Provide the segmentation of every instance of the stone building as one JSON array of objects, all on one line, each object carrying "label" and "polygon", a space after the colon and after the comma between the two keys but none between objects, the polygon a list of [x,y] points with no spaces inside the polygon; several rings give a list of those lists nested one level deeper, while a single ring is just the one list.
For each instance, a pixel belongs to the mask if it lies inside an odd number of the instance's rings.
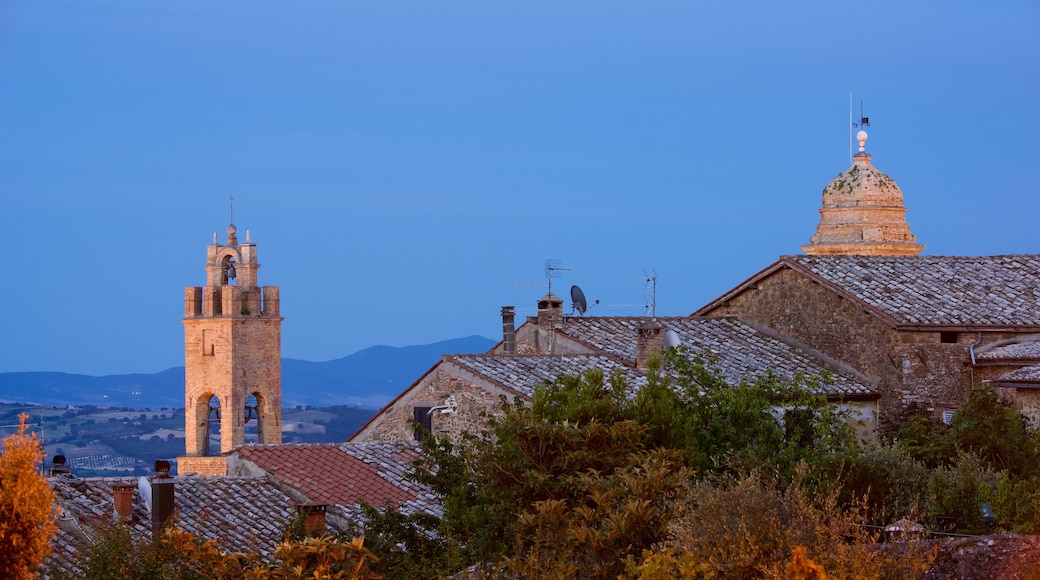
[{"label": "stone building", "polygon": [[[245,443],[246,424],[255,422],[258,444],[276,444],[281,442],[281,322],[278,286],[258,286],[258,264],[257,249],[247,230],[245,243],[239,243],[234,224],[227,226],[227,241],[222,246],[214,233],[212,244],[207,249],[206,286],[186,288],[184,309],[185,347],[185,409],[186,455],[178,459],[179,474],[226,475],[226,461],[222,455]],[[210,449],[211,435],[219,430],[220,450]]]},{"label": "stone building", "polygon": [[[1006,357],[1012,345],[1035,341],[1040,325],[1040,255],[973,257],[829,255],[825,256],[786,256],[692,314],[696,316],[731,317],[767,329],[845,363],[877,383],[881,416],[896,416],[908,402],[919,402],[932,409],[935,416],[949,418],[963,402],[968,389],[995,380],[1023,363]],[[1024,388],[1009,393],[1022,407],[1030,396]]]},{"label": "stone building", "polygon": [[590,369],[599,369],[606,375],[619,372],[633,391],[646,382],[647,360],[663,351],[666,333],[683,345],[716,358],[718,368],[731,382],[770,371],[788,380],[797,374],[814,375],[830,372],[835,380],[824,388],[829,399],[851,411],[862,438],[871,438],[876,416],[876,383],[843,363],[784,338],[731,319],[683,317],[621,317],[565,316],[562,312],[563,301],[551,293],[538,300],[538,314],[529,318],[518,328],[514,328],[514,308],[503,308],[503,340],[483,355],[447,355],[385,407],[351,437],[351,442],[411,439],[420,436],[416,424],[439,436],[480,431],[483,413],[498,413],[501,397],[529,400],[538,384],[555,379],[562,374],[579,375]]},{"label": "stone building", "polygon": [[351,440],[377,440],[414,437],[416,423],[441,434],[474,428],[482,411],[495,411],[499,396],[530,397],[534,385],[563,373],[576,374],[587,368],[620,369],[634,386],[642,379],[647,357],[661,349],[664,335],[673,331],[685,346],[718,355],[724,373],[732,380],[769,369],[788,374],[835,370],[837,383],[828,394],[837,404],[852,405],[863,420],[865,438],[879,420],[896,416],[910,401],[924,404],[937,418],[950,419],[971,387],[988,383],[996,386],[1038,426],[1040,419],[1040,256],[941,257],[920,255],[922,250],[906,221],[903,193],[893,179],[876,169],[866,149],[867,134],[861,130],[852,165],[823,189],[819,224],[801,256],[786,256],[686,317],[571,317],[563,315],[563,301],[551,293],[539,299],[537,315],[515,329],[513,307],[503,308],[503,340],[486,355],[448,355],[377,414]]},{"label": "stone building", "polygon": [[802,247],[807,256],[786,256],[694,312],[693,316],[734,317],[800,343],[842,361],[878,384],[880,415],[885,418],[895,417],[910,401],[924,404],[937,417],[949,421],[971,387],[992,382],[1035,423],[1040,425],[1039,383],[1021,382],[1029,371],[1017,369],[1040,362],[1034,355],[1039,349],[1016,345],[1035,344],[1040,327],[1040,255],[977,256],[918,256],[922,249],[906,223],[902,192],[892,179],[875,169],[865,149],[866,132],[859,132],[860,147],[851,167],[824,188],[819,226],[808,245]]}]

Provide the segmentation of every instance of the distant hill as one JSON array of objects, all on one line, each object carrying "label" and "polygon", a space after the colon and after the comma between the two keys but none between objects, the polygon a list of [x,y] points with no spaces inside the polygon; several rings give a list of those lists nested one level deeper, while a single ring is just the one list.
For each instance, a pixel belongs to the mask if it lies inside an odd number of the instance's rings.
[{"label": "distant hill", "polygon": [[[313,362],[295,359],[282,359],[282,385],[283,407],[309,406],[355,405],[371,408],[380,407],[416,380],[445,354],[486,353],[496,342],[487,338],[475,335],[426,345],[400,347],[374,346],[342,358],[324,362]],[[0,373],[0,401],[54,406],[79,405],[100,405],[135,408],[180,408],[184,406],[184,367],[176,367],[152,374],[137,374],[96,376],[51,372],[22,372]]]}]

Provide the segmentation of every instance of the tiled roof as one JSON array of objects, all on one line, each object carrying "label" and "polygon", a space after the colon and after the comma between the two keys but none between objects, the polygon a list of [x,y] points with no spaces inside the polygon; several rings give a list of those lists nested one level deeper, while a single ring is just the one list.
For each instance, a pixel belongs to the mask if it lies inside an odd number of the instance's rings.
[{"label": "tiled roof", "polygon": [[[414,461],[420,458],[421,454],[419,447],[413,442],[401,441],[377,441],[375,442],[351,442],[340,444],[339,449],[352,457],[362,461],[375,471],[376,475],[408,494],[412,495],[413,499],[407,500],[398,506],[401,513],[408,514],[418,512],[425,512],[440,516],[443,512],[440,500],[430,489],[406,478],[406,474]],[[382,502],[368,502],[378,507],[383,506]]]},{"label": "tiled roof", "polygon": [[819,278],[901,326],[980,327],[1005,327],[1040,326],[1040,255],[1013,255],[978,257],[908,256],[799,256],[784,256],[779,262]]},{"label": "tiled roof", "polygon": [[579,375],[591,368],[601,369],[608,375],[619,368],[628,381],[629,387],[636,388],[646,382],[645,377],[631,368],[608,356],[586,355],[535,355],[531,356],[509,355],[450,355],[444,358],[468,370],[528,398],[533,395],[534,387],[544,381],[552,381],[562,374]]},{"label": "tiled roof", "polygon": [[[229,551],[255,551],[267,555],[282,541],[284,532],[291,519],[292,509],[291,499],[265,478],[243,477],[189,477],[175,477],[175,515],[177,527],[203,538],[216,540],[222,549]],[[61,509],[58,532],[52,540],[53,553],[48,562],[76,576],[81,575],[78,562],[85,556],[90,541],[113,519],[114,507],[112,486],[116,484],[138,485],[137,478],[76,478],[55,477],[48,479]],[[130,524],[133,535],[148,540],[151,536],[151,515],[141,498],[139,490],[133,491],[133,512]]]},{"label": "tiled roof", "polygon": [[1014,370],[1005,374],[998,378],[995,382],[999,387],[1002,383],[1008,386],[1023,386],[1040,387],[1040,365],[1033,365]]},{"label": "tiled roof", "polygon": [[976,361],[1040,361],[1040,342],[1036,340],[1007,344],[990,348],[984,351],[980,349],[976,353]]},{"label": "tiled roof", "polygon": [[[851,396],[876,394],[876,388],[868,379],[834,368],[816,356],[788,343],[772,337],[736,320],[724,318],[658,317],[657,321],[678,334],[682,345],[696,352],[710,352],[717,360],[718,368],[729,382],[738,382],[743,378],[771,371],[781,378],[790,379],[797,373],[805,375],[817,375],[829,369],[834,379],[834,385],[826,389],[827,394]],[[635,363],[636,330],[639,324],[647,321],[648,317],[568,317],[559,332],[614,357]]]},{"label": "tiled roof", "polygon": [[395,504],[417,500],[415,493],[398,486],[387,475],[391,473],[344,450],[341,445],[325,444],[287,445],[244,446],[236,450],[240,456],[252,462],[285,485],[294,489],[305,495],[309,501],[329,505],[351,505],[361,500],[377,507],[388,503]]}]

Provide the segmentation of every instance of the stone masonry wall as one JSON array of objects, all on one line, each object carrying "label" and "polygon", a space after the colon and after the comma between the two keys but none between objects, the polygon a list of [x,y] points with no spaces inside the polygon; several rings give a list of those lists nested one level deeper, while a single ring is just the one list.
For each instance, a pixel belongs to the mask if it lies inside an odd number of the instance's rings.
[{"label": "stone masonry wall", "polygon": [[218,395],[222,410],[220,451],[225,452],[244,443],[243,409],[249,393],[260,392],[264,402],[261,419],[264,429],[265,443],[281,443],[280,348],[280,318],[240,317],[200,317],[185,319],[185,362],[186,455],[201,454],[205,423],[209,414],[207,394]]},{"label": "stone masonry wall", "polygon": [[351,440],[356,441],[397,440],[414,440],[413,420],[415,407],[437,407],[447,405],[450,397],[454,399],[455,409],[451,412],[434,411],[431,415],[433,435],[447,435],[455,439],[464,432],[479,432],[486,423],[481,417],[481,413],[499,414],[501,390],[491,386],[482,386],[473,381],[460,377],[449,369],[449,363],[442,362],[438,367],[384,411]]},{"label": "stone masonry wall", "polygon": [[1031,427],[1035,429],[1040,428],[1040,389],[1020,389],[1002,388],[997,390],[1007,399],[1025,416]]},{"label": "stone masonry wall", "polygon": [[227,476],[227,458],[224,456],[204,456],[202,457],[179,457],[177,461],[178,467],[178,476],[190,475],[209,476]]},{"label": "stone masonry wall", "polygon": [[[974,384],[981,384],[980,373],[971,368],[969,346],[978,339],[977,333],[958,333],[956,343],[941,343],[939,332],[913,332],[897,331],[876,317],[830,290],[789,269],[782,269],[712,312],[711,316],[734,316],[745,322],[765,326],[836,359],[846,362],[863,374],[878,381],[880,391],[879,414],[882,420],[898,412],[905,403],[915,401],[924,403],[938,415],[945,409],[955,409],[962,404],[966,391]],[[1015,336],[1007,333],[983,333],[983,343]]]}]

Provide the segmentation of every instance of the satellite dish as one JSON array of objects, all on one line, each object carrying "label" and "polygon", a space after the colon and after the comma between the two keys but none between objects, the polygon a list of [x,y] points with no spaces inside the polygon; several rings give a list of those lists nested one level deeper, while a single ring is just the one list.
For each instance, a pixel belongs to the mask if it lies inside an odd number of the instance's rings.
[{"label": "satellite dish", "polygon": [[582,290],[576,285],[572,285],[570,292],[572,300],[572,309],[577,310],[580,315],[583,315],[587,309],[587,300]]},{"label": "satellite dish", "polygon": [[675,348],[681,346],[681,341],[679,336],[677,332],[670,329],[665,332],[664,339],[664,347],[666,350],[670,348]]}]

